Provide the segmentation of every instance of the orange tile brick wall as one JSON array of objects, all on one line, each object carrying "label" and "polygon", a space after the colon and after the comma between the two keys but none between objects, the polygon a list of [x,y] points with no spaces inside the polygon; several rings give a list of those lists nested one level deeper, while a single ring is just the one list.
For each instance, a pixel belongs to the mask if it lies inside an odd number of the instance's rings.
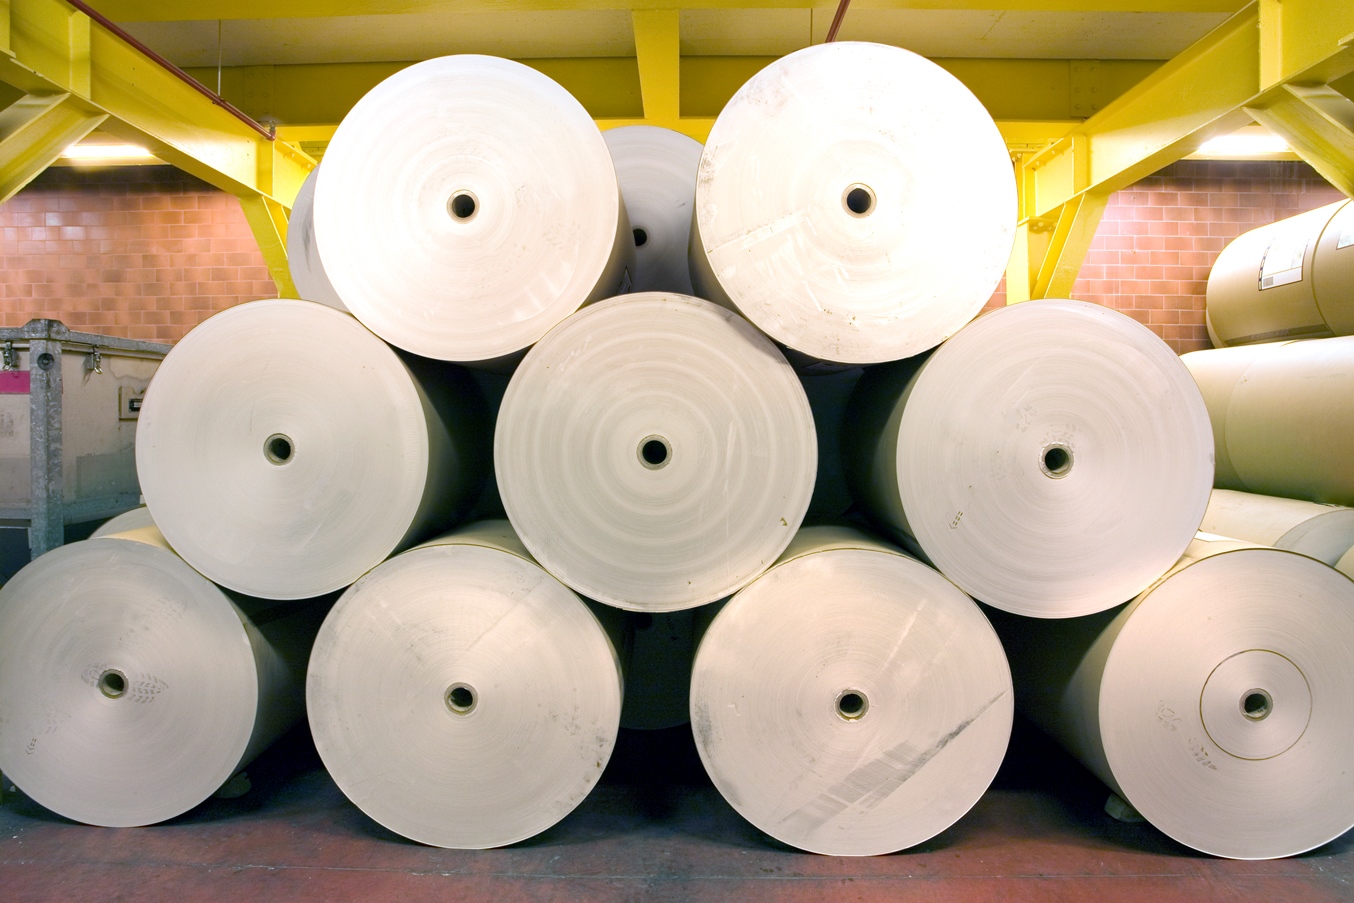
[{"label": "orange tile brick wall", "polygon": [[[1204,324],[1206,282],[1213,262],[1228,242],[1252,228],[1345,198],[1305,163],[1285,161],[1180,161],[1112,196],[1070,296],[1115,308],[1147,325],[1179,353],[1210,347]],[[1006,303],[1003,286],[989,303],[988,308]]]},{"label": "orange tile brick wall", "polygon": [[[51,168],[0,209],[0,326],[21,325],[36,316],[60,319],[76,329],[172,343],[213,312],[246,301],[277,294],[236,199],[168,166],[91,171]],[[1343,196],[1303,163],[1181,161],[1113,196],[1071,296],[1119,309],[1149,326],[1179,352],[1209,347],[1203,324],[1205,283],[1213,261],[1228,241],[1252,227],[1339,200]],[[1000,287],[987,307],[1005,304],[1004,287]]]},{"label": "orange tile brick wall", "polygon": [[0,326],[19,326],[36,317],[59,319],[75,330],[172,343],[212,313],[245,301],[278,295],[237,199],[169,166],[143,166],[94,170],[51,167],[0,208]]}]

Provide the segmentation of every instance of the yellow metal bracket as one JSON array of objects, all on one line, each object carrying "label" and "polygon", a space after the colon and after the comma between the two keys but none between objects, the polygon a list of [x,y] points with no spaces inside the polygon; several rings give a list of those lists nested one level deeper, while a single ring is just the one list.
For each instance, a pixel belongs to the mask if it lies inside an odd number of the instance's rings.
[{"label": "yellow metal bracket", "polygon": [[300,297],[292,281],[287,258],[286,245],[288,221],[288,211],[280,202],[260,195],[240,197],[242,209],[263,255],[271,276],[279,291],[279,297],[294,298]]},{"label": "yellow metal bracket", "polygon": [[682,118],[681,113],[680,88],[680,10],[675,8],[658,9],[632,8],[631,13],[643,109],[643,120],[617,119],[598,119],[597,124],[603,130],[621,126],[642,124],[673,129],[704,143],[713,124],[713,117]]},{"label": "yellow metal bracket", "polygon": [[1008,302],[1065,294],[1070,288],[1109,196],[1190,153],[1214,135],[1227,133],[1256,119],[1288,137],[1294,150],[1348,195],[1354,187],[1354,103],[1327,85],[1354,71],[1354,55],[1345,36],[1354,31],[1354,3],[1331,4],[1323,0],[1264,0],[1250,5],[1062,137],[1035,153],[1017,155],[1016,168],[1020,213],[1016,248],[1007,272]]},{"label": "yellow metal bracket", "polygon": [[83,138],[107,118],[105,114],[91,113],[64,93],[44,96],[26,95],[0,112],[0,204],[8,200],[57,159],[66,148]]}]

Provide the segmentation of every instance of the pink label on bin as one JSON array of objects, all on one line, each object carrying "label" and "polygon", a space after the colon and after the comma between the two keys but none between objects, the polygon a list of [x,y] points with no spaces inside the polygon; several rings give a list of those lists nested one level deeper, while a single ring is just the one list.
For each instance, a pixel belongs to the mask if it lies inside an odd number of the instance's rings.
[{"label": "pink label on bin", "polygon": [[0,372],[0,394],[29,394],[31,387],[31,375],[29,370],[9,370]]}]

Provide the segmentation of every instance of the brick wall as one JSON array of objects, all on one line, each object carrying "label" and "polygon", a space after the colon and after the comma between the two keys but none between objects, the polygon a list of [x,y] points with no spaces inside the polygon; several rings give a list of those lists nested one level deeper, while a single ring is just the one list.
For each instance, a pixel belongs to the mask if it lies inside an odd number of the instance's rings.
[{"label": "brick wall", "polygon": [[[37,316],[61,319],[74,329],[173,343],[211,313],[242,302],[277,294],[236,199],[168,166],[102,170],[50,169],[0,209],[0,326],[20,325]],[[1341,199],[1342,195],[1303,163],[1180,161],[1112,197],[1071,297],[1117,308],[1149,326],[1179,353],[1209,347],[1203,324],[1205,283],[1213,261],[1227,242],[1248,229]],[[988,307],[1005,304],[1004,286],[999,288]]]},{"label": "brick wall", "polygon": [[0,326],[17,326],[37,317],[59,319],[75,330],[172,343],[211,314],[240,302],[278,295],[237,199],[169,166],[139,166],[92,170],[52,166],[0,208]]},{"label": "brick wall", "polygon": [[[1070,296],[1115,308],[1147,325],[1179,353],[1211,347],[1204,326],[1206,281],[1214,260],[1229,241],[1252,228],[1344,199],[1343,195],[1304,163],[1283,161],[1180,161],[1112,196]],[[1005,304],[1004,285],[987,307]]]}]

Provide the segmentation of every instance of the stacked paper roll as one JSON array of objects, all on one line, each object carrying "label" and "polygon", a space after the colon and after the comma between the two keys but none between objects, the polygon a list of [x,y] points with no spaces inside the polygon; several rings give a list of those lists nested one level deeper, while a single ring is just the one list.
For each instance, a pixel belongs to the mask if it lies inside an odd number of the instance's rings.
[{"label": "stacked paper roll", "polygon": [[764,832],[801,849],[836,855],[875,855],[902,849],[932,838],[966,813],[988,787],[1006,751],[1013,711],[1010,674],[998,639],[974,602],[931,568],[851,529],[820,527],[804,529],[774,567],[731,599],[701,639],[692,675],[691,718],[699,753],[714,784],[737,811]]},{"label": "stacked paper roll", "polygon": [[371,818],[405,837],[445,848],[487,848],[516,842],[545,830],[573,810],[594,786],[608,760],[617,735],[622,695],[620,668],[613,646],[596,618],[576,595],[535,564],[504,521],[481,523],[400,554],[369,572],[342,596],[326,620],[315,643],[307,681],[307,707],[316,745],[330,774],[347,796]]},{"label": "stacked paper roll", "polygon": [[287,228],[287,260],[294,285],[301,299],[318,302],[340,310],[347,310],[330,282],[322,264],[315,238],[314,219],[314,200],[315,184],[319,171],[317,167],[312,170],[304,181],[294,201]]},{"label": "stacked paper roll", "polygon": [[689,137],[669,129],[647,126],[630,126],[607,130],[603,135],[612,158],[634,240],[636,259],[632,291],[666,291],[689,295],[693,293],[688,263],[688,250],[697,173],[703,145]]},{"label": "stacked paper roll", "polygon": [[646,612],[627,613],[629,643],[625,657],[625,694],[620,725],[626,729],[659,730],[685,724],[689,719],[689,692],[694,646],[696,609],[651,614]]},{"label": "stacked paper roll", "polygon": [[1342,556],[1335,566],[1337,570],[1354,579],[1354,547]]},{"label": "stacked paper roll", "polygon": [[628,291],[635,247],[606,143],[584,107],[552,79],[518,62],[486,56],[462,55],[428,60],[401,70],[372,89],[345,116],[328,146],[315,186],[314,229],[323,269],[344,305],[371,330],[395,346],[429,358],[486,364],[515,356],[584,303]]},{"label": "stacked paper roll", "polygon": [[59,547],[29,564],[0,590],[0,708],[5,720],[0,736],[0,770],[36,802],[75,821],[108,826],[146,825],[172,818],[200,804],[303,715],[304,663],[320,619],[314,605],[285,617],[250,618],[268,603],[226,595],[172,552],[153,526]]},{"label": "stacked paper roll", "polygon": [[1061,623],[992,615],[1007,648],[1022,711],[1047,730],[1160,831],[1197,850],[1231,858],[1256,859],[1294,855],[1323,844],[1354,826],[1354,781],[1349,780],[1348,755],[1354,740],[1354,709],[1347,703],[1354,691],[1354,580],[1304,555],[1202,535],[1166,578],[1118,611]]},{"label": "stacked paper roll", "polygon": [[209,579],[239,592],[274,599],[309,598],[342,588],[394,552],[448,525],[480,492],[487,453],[481,398],[468,377],[452,367],[399,356],[349,315],[312,302],[279,299],[249,303],[223,311],[192,330],[165,358],[147,392],[138,425],[136,455],[140,485],[150,513],[176,551]]},{"label": "stacked paper roll", "polygon": [[1354,446],[1354,335],[1310,341],[1281,343],[1194,352],[1181,357],[1201,388],[1210,411],[1219,460],[1228,462],[1218,470],[1216,486],[1262,494],[1350,506],[1354,504],[1354,471],[1347,466],[1348,450]]},{"label": "stacked paper roll", "polygon": [[1188,371],[1166,344],[1140,324],[1110,309],[1076,301],[1046,300],[1011,306],[983,316],[926,357],[867,371],[852,401],[849,464],[858,502],[921,552],[966,593],[1004,610],[1040,617],[1069,617],[1104,610],[1145,589],[1178,559],[1202,520],[1213,478],[1209,416]]},{"label": "stacked paper roll", "polygon": [[1207,285],[1207,317],[1216,345],[1240,345],[1294,338],[1317,338],[1354,333],[1354,208],[1345,200],[1251,230],[1228,244],[1214,263]]},{"label": "stacked paper roll", "polygon": [[96,529],[88,538],[93,539],[155,526],[147,507],[141,506],[113,517]]},{"label": "stacked paper roll", "polygon": [[734,307],[777,342],[814,359],[851,364],[869,364],[911,357],[938,344],[975,316],[995,291],[1012,248],[1016,214],[1015,184],[1008,151],[990,115],[968,89],[938,65],[901,48],[869,43],[840,42],[814,46],[785,56],[760,71],[739,90],[719,114],[707,140],[699,169],[691,250],[692,277],[696,294]]},{"label": "stacked paper roll", "polygon": [[769,341],[738,315],[705,301],[675,294],[639,293],[590,306],[556,328],[530,351],[514,374],[500,409],[495,435],[496,478],[508,518],[533,556],[552,574],[583,596],[628,610],[658,612],[695,607],[730,595],[768,567],[785,548],[807,511],[817,462],[813,421],[802,387],[786,360]]},{"label": "stacked paper roll", "polygon": [[1201,531],[1305,554],[1333,566],[1354,546],[1354,509],[1215,488],[1201,526]]}]

